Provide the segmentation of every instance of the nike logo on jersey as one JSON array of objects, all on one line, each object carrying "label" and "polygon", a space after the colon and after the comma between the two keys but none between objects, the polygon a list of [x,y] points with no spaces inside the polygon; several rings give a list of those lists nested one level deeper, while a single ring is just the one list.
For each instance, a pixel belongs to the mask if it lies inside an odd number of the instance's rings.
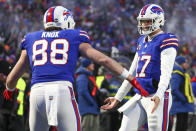
[{"label": "nike logo on jersey", "polygon": [[60,32],[43,32],[41,37],[52,37],[57,38],[59,33]]},{"label": "nike logo on jersey", "polygon": [[174,35],[170,35],[170,37],[176,36]]}]

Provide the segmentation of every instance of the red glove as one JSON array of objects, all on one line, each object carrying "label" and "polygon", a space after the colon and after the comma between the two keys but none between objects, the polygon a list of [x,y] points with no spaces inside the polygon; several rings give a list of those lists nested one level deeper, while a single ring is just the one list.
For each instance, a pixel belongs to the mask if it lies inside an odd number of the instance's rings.
[{"label": "red glove", "polygon": [[7,88],[6,88],[3,94],[5,99],[11,101],[12,103],[12,96],[14,92],[12,91],[8,91]]},{"label": "red glove", "polygon": [[134,87],[140,91],[141,96],[145,96],[145,97],[149,96],[149,93],[141,87],[140,83],[135,79],[137,78],[134,78],[131,82],[131,83]]}]

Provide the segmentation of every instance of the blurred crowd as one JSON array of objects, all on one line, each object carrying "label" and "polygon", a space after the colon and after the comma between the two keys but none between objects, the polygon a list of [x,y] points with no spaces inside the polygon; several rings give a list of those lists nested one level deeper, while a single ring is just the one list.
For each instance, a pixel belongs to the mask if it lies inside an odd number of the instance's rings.
[{"label": "blurred crowd", "polygon": [[6,53],[7,56],[14,60],[20,46],[20,42],[24,36],[26,34],[30,32],[43,29],[42,21],[44,12],[50,7],[56,5],[62,5],[66,7],[72,11],[76,22],[76,28],[80,28],[87,31],[92,38],[94,47],[106,52],[111,52],[111,47],[115,47],[122,53],[129,56],[136,52],[136,43],[139,36],[137,29],[137,16],[142,6],[148,3],[155,3],[161,5],[165,12],[166,20],[165,27],[164,31],[176,34],[179,39],[180,43],[180,47],[179,52],[184,54],[190,61],[190,65],[191,67],[195,66],[196,62],[196,56],[194,52],[196,48],[196,32],[194,29],[194,24],[196,20],[196,17],[193,17],[196,10],[196,2],[193,0],[136,0],[121,0],[117,1],[107,0],[88,0],[82,1],[78,0],[72,1],[65,0],[65,1],[58,0],[54,1],[44,0],[13,0],[0,0],[0,43],[5,45]]},{"label": "blurred crowd", "polygon": [[[195,26],[196,17],[193,17],[196,12],[196,0],[120,0],[116,1],[112,0],[84,0],[86,1],[76,0],[72,1],[68,0],[0,0],[0,51],[1,49],[0,60],[6,60],[9,64],[14,65],[18,58],[20,51],[20,42],[26,34],[33,31],[42,30],[43,26],[42,22],[44,13],[49,7],[57,5],[62,5],[72,11],[76,24],[76,28],[82,29],[88,32],[92,39],[92,46],[113,57],[127,57],[124,59],[130,59],[125,62],[129,67],[134,54],[136,50],[136,43],[139,36],[137,28],[137,17],[140,10],[146,3],[155,3],[160,5],[164,9],[165,13],[166,21],[164,29],[165,31],[174,33],[178,37],[180,45],[179,47],[178,54],[185,56],[188,60],[189,69],[188,70],[191,77],[195,76],[196,70],[196,30],[194,30]],[[95,67],[95,68],[97,73],[99,69]]]}]

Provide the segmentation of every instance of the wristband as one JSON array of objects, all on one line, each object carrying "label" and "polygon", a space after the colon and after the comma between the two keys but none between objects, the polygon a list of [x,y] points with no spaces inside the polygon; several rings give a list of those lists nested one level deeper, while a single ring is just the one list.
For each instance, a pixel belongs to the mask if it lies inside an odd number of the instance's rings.
[{"label": "wristband", "polygon": [[9,91],[14,91],[15,89],[16,88],[11,89],[7,87],[5,88]]},{"label": "wristband", "polygon": [[120,76],[124,79],[127,79],[129,75],[128,69],[127,71],[124,67],[123,71]]}]

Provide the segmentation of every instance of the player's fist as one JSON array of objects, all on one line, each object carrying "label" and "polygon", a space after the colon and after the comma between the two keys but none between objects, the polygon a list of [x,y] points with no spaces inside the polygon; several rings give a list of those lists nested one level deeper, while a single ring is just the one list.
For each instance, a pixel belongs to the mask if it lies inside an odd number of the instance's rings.
[{"label": "player's fist", "polygon": [[141,87],[140,83],[136,80],[136,79],[135,77],[132,81],[131,79],[131,84],[137,89],[140,91],[141,96],[145,96],[145,97],[149,96],[149,93]]},{"label": "player's fist", "polygon": [[13,91],[8,91],[7,88],[6,88],[3,94],[5,99],[11,101],[12,101],[12,99]]}]

